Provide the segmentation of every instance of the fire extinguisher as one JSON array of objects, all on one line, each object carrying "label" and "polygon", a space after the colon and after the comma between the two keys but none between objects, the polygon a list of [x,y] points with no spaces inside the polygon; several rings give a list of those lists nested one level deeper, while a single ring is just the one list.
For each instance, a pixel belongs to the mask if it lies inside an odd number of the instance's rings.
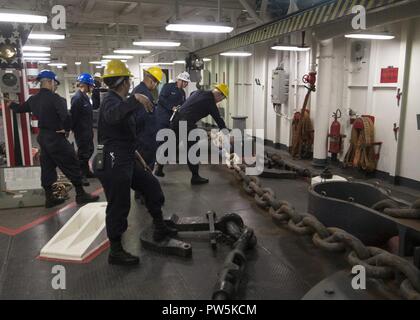
[{"label": "fire extinguisher", "polygon": [[38,119],[35,115],[33,115],[32,113],[30,122],[31,124],[31,130],[33,134],[39,134]]},{"label": "fire extinguisher", "polygon": [[332,123],[330,129],[330,133],[328,134],[329,142],[329,151],[332,155],[332,159],[335,160],[337,159],[337,154],[341,153],[342,145],[342,141],[344,137],[346,137],[347,136],[341,134],[341,125],[338,119],[342,117],[341,111],[342,110],[338,109],[333,114],[334,121]]}]

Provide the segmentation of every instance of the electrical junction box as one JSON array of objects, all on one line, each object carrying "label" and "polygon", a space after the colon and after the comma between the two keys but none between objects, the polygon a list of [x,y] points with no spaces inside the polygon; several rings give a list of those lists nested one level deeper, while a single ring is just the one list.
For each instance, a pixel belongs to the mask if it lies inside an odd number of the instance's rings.
[{"label": "electrical junction box", "polygon": [[272,104],[283,104],[288,102],[289,94],[289,74],[282,68],[276,68],[272,73],[272,92],[271,96]]},{"label": "electrical junction box", "polygon": [[20,82],[20,75],[18,70],[0,70],[0,89],[2,93],[20,93],[21,89]]}]

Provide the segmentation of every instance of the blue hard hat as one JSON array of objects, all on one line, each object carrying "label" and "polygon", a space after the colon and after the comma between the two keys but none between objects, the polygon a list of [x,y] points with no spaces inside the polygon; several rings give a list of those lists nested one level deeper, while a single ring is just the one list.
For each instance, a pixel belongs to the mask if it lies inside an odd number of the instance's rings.
[{"label": "blue hard hat", "polygon": [[93,78],[90,74],[86,73],[83,73],[78,76],[77,80],[79,83],[83,83],[90,86],[94,86],[95,83]]},{"label": "blue hard hat", "polygon": [[36,80],[47,79],[53,80],[59,85],[60,83],[57,78],[56,74],[53,71],[49,70],[44,70],[40,71],[36,79]]}]

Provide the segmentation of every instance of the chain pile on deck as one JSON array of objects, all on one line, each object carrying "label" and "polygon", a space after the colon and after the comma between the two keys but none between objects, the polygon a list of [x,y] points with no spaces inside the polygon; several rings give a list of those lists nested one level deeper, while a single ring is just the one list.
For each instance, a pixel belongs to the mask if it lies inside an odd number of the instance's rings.
[{"label": "chain pile on deck", "polygon": [[246,193],[253,197],[258,206],[268,211],[273,219],[287,225],[289,229],[300,235],[310,235],[314,244],[318,247],[328,251],[341,252],[350,250],[347,259],[351,266],[360,265],[366,267],[366,276],[377,279],[386,280],[399,279],[401,293],[404,298],[420,300],[420,271],[408,260],[376,247],[367,247],[358,239],[344,230],[336,228],[327,228],[313,215],[306,213],[299,213],[295,209],[289,202],[277,199],[273,190],[269,188],[264,188],[258,178],[254,176],[247,176],[245,173],[245,165],[232,164],[229,167],[233,172],[237,180],[241,183],[243,188]]},{"label": "chain pile on deck", "polygon": [[[273,189],[263,187],[259,179],[254,176],[248,176],[245,172],[246,166],[239,163],[238,155],[223,150],[228,168],[232,171],[237,181],[242,184],[242,188],[248,195],[252,196],[258,206],[268,211],[273,219],[281,223],[297,234],[311,236],[315,246],[328,251],[337,252],[348,252],[347,260],[351,266],[360,265],[365,267],[367,277],[381,280],[388,284],[393,280],[399,285],[400,295],[404,298],[410,300],[420,300],[420,270],[410,261],[380,248],[366,246],[357,238],[342,229],[327,227],[314,216],[308,213],[299,213],[289,202],[277,199]],[[311,176],[310,171],[296,166],[288,166],[291,170],[295,169],[302,176]],[[209,136],[216,146],[223,146],[219,134]],[[268,156],[274,163],[283,164],[281,156],[274,154]]]}]

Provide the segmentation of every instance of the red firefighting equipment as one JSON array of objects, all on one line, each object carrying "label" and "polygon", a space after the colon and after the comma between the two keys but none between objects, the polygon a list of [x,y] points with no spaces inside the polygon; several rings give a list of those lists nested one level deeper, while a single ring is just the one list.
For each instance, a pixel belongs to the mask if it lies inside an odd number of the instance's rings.
[{"label": "red firefighting equipment", "polygon": [[346,136],[342,134],[341,133],[341,125],[339,121],[337,120],[342,117],[341,111],[342,110],[338,109],[333,114],[334,121],[332,122],[328,136],[329,140],[329,151],[333,156],[339,154],[342,150],[343,140]]},{"label": "red firefighting equipment", "polygon": [[311,93],[316,91],[316,72],[311,72],[304,76],[302,80],[307,85],[305,86],[308,90],[301,111],[295,113],[294,118],[292,125],[292,142],[291,153],[294,158],[308,158],[312,155],[312,150],[314,133],[313,126],[310,117],[309,110],[307,107]]}]

